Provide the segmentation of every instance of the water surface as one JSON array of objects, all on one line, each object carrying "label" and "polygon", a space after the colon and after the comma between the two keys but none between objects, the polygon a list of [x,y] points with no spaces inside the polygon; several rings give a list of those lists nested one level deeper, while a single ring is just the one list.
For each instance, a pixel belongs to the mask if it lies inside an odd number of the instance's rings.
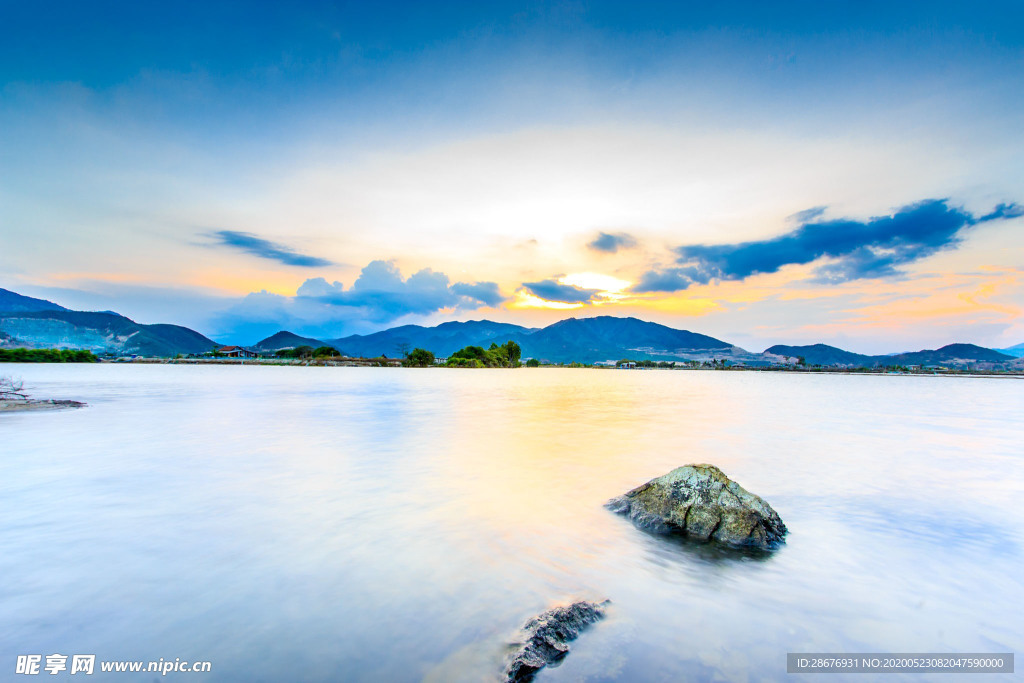
[{"label": "water surface", "polygon": [[[0,680],[14,671],[15,654],[95,653],[100,660],[211,660],[210,674],[168,674],[172,678],[209,681],[487,681],[499,674],[507,644],[528,617],[564,600],[611,598],[611,616],[581,636],[563,665],[541,672],[540,681],[787,680],[786,652],[1008,652],[1024,645],[1021,503],[1024,383],[1013,379],[718,372],[541,369],[483,370],[131,365],[6,365],[2,373],[20,375],[36,397],[87,400],[86,410],[0,415]],[[791,529],[785,547],[768,557],[749,556],[649,535],[601,507],[606,500],[682,464],[710,462],[773,505]],[[153,674],[117,674],[117,681],[152,681]]]}]

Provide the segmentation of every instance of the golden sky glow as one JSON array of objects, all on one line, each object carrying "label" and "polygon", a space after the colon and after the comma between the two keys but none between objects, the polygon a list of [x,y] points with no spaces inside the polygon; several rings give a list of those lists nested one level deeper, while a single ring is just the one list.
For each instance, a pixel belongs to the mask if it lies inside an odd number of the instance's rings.
[{"label": "golden sky glow", "polygon": [[509,308],[514,309],[525,309],[534,308],[543,309],[566,310],[580,309],[584,308],[584,304],[580,303],[570,303],[551,301],[545,300],[520,290],[515,292],[515,298],[513,302],[509,304]]},{"label": "golden sky glow", "polygon": [[[999,21],[964,28],[964,19],[872,17],[883,23],[851,27],[852,16],[814,30],[781,25],[759,33],[724,13],[709,24],[690,24],[697,12],[631,14],[647,28],[610,27],[584,6],[565,26],[525,25],[499,5],[483,3],[481,25],[461,11],[459,31],[436,25],[407,45],[389,28],[365,45],[361,30],[329,44],[307,29],[231,46],[194,35],[189,21],[166,30],[186,52],[166,58],[143,45],[114,54],[81,33],[70,41],[35,35],[20,48],[47,56],[12,64],[0,113],[0,286],[82,310],[115,310],[140,321],[185,324],[226,343],[251,343],[282,328],[330,338],[400,325],[487,318],[537,327],[568,316],[631,315],[706,334],[758,351],[774,343],[830,343],[860,352],[881,352],[964,341],[999,348],[1024,342],[1024,215],[1024,136],[1020,136],[1020,40]],[[303,45],[310,59],[293,59],[293,46]]]},{"label": "golden sky glow", "polygon": [[588,272],[576,273],[564,276],[558,279],[559,283],[570,285],[584,289],[592,289],[599,290],[602,295],[618,294],[629,287],[633,283],[629,281],[598,273]]}]

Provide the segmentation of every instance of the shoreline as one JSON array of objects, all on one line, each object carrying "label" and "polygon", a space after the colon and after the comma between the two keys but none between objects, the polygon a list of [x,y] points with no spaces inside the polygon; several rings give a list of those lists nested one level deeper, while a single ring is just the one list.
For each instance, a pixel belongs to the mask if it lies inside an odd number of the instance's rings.
[{"label": "shoreline", "polygon": [[45,399],[0,399],[0,412],[22,412],[48,410],[74,409],[79,408],[86,407],[87,403],[71,400]]},{"label": "shoreline", "polygon": [[[669,368],[631,368],[626,371],[693,371],[781,373],[803,375],[847,375],[959,377],[1024,378],[1024,371],[956,370],[927,369],[895,371],[886,369],[821,367],[800,369],[787,367],[691,367],[682,365]],[[387,358],[381,359],[350,358],[303,360],[299,359],[179,358],[136,358],[132,359],[100,360],[100,364],[183,365],[279,366],[316,367],[405,367],[400,359]],[[549,364],[538,367],[553,369],[626,370],[614,367],[577,364]],[[447,368],[443,364],[424,367]],[[409,366],[408,369],[425,369],[418,366]],[[487,369],[483,368],[449,368],[454,369]]]},{"label": "shoreline", "polygon": [[[810,368],[737,366],[717,368],[680,366],[669,368],[631,368],[626,371],[700,371],[731,372],[761,372],[812,375],[817,374],[917,376],[995,377],[1024,378],[1024,371],[995,372],[986,370],[920,370],[896,371],[878,368],[854,368],[822,367]],[[142,358],[132,360],[112,361],[101,361],[101,363],[224,365],[298,366],[305,367],[391,367],[411,369],[433,368],[474,370],[487,368],[449,368],[445,365],[415,366],[403,366],[401,359],[383,359],[345,358],[333,360],[265,359],[246,359],[230,358],[208,359]],[[566,364],[543,364],[537,368],[560,369],[626,370],[622,368],[589,364]],[[516,369],[512,368],[489,368],[494,369]]]}]

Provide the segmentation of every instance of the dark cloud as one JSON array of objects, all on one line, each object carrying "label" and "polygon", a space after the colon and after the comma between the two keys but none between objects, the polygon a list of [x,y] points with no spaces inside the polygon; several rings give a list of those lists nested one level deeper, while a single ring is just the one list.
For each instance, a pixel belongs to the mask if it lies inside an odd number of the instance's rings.
[{"label": "dark cloud", "polygon": [[587,244],[588,247],[594,250],[610,253],[614,253],[621,249],[634,247],[637,243],[636,239],[627,233],[611,233],[599,232],[597,237]]},{"label": "dark cloud", "polygon": [[998,219],[1010,219],[1020,217],[1024,214],[1024,207],[1016,203],[1001,203],[994,208],[993,211],[978,219],[979,222]]},{"label": "dark cloud", "polygon": [[305,267],[319,267],[333,265],[332,261],[318,257],[301,254],[286,246],[260,238],[250,233],[226,230],[214,231],[211,236],[217,239],[220,245],[232,247],[262,258],[274,260],[287,265]]},{"label": "dark cloud", "polygon": [[323,278],[308,279],[297,291],[296,298],[302,300],[314,300],[322,304],[359,310],[359,315],[371,321],[389,321],[408,314],[427,314],[448,308],[462,308],[471,309],[500,304],[504,299],[499,292],[497,284],[492,282],[458,283],[451,285],[447,275],[429,269],[423,269],[405,279],[393,262],[376,260],[366,266],[350,289],[346,290],[340,282],[329,283]]},{"label": "dark cloud", "polygon": [[481,303],[490,307],[495,307],[507,300],[500,292],[497,284],[493,282],[478,282],[476,283],[456,283],[451,286],[451,291],[455,294]]},{"label": "dark cloud", "polygon": [[642,275],[639,283],[633,287],[633,291],[638,293],[657,292],[671,292],[683,290],[696,282],[706,282],[710,279],[699,268],[692,267],[672,267],[661,270],[649,270]]},{"label": "dark cloud", "polygon": [[[824,258],[836,259],[834,263],[822,266],[816,271],[819,281],[836,282],[896,275],[899,267],[960,243],[962,230],[980,222],[1024,215],[1024,209],[1016,204],[1000,204],[990,213],[978,219],[961,208],[949,206],[947,199],[927,200],[903,207],[890,216],[877,217],[864,221],[845,219],[802,223],[793,231],[773,239],[722,245],[692,245],[675,248],[679,265],[665,270],[645,273],[634,292],[679,291],[693,284],[705,284],[712,280],[740,280],[756,274],[772,273],[789,264],[806,264]],[[820,216],[815,208],[802,214]]]},{"label": "dark cloud", "polygon": [[561,284],[551,278],[543,281],[522,284],[523,289],[544,300],[566,303],[590,303],[600,290],[582,288],[570,285]]}]

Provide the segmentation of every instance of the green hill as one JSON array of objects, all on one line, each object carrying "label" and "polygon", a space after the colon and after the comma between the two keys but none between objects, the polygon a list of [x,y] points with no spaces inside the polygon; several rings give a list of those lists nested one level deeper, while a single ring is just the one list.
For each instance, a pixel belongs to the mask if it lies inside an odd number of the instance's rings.
[{"label": "green hill", "polygon": [[571,318],[560,321],[530,334],[511,337],[521,345],[523,356],[542,359],[552,362],[567,362],[574,361],[586,363],[627,358],[638,360],[681,360],[691,356],[702,356],[717,352],[725,355],[738,349],[729,343],[709,336],[628,317],[599,316],[591,318]]},{"label": "green hill", "polygon": [[297,335],[288,331],[280,331],[260,341],[253,347],[261,351],[276,351],[286,349],[292,349],[304,346],[308,346],[314,348],[331,345],[317,339]]},{"label": "green hill", "polygon": [[1014,357],[995,350],[971,344],[956,343],[948,345],[936,350],[924,350],[916,352],[903,353],[885,357],[885,364],[904,365],[967,365],[977,363],[1004,363],[1014,361]]}]

